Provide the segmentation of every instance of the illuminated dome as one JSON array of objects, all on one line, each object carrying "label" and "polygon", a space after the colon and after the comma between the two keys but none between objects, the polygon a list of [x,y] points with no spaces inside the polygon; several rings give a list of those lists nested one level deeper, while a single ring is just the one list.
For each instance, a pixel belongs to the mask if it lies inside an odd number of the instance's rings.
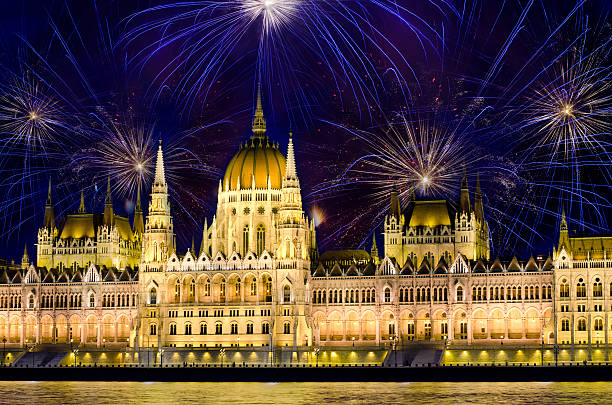
[{"label": "illuminated dome", "polygon": [[223,182],[223,188],[229,183],[229,190],[236,190],[238,181],[240,181],[240,189],[249,189],[252,187],[253,175],[255,179],[255,187],[264,189],[268,187],[268,177],[269,175],[271,188],[280,190],[285,172],[286,164],[286,157],[281,153],[276,145],[272,144],[266,136],[253,136],[246,144],[242,146],[238,152],[230,162],[226,170]]},{"label": "illuminated dome", "polygon": [[236,190],[239,180],[241,189],[248,189],[252,188],[253,180],[253,176],[255,181],[255,188],[264,189],[268,187],[268,175],[270,179],[270,187],[273,189],[280,189],[282,185],[282,181],[284,177],[286,165],[286,157],[278,150],[278,145],[273,145],[265,134],[266,130],[266,124],[261,103],[261,98],[259,89],[258,88],[257,103],[254,116],[252,129],[253,135],[246,144],[242,146],[238,152],[230,162],[225,173],[223,184],[224,189],[227,185],[230,190]]}]

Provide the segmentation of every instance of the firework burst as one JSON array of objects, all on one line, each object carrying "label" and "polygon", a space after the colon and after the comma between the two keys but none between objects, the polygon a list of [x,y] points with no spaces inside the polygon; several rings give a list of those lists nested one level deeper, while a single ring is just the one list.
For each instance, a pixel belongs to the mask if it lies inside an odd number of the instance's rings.
[{"label": "firework burst", "polygon": [[[392,71],[403,92],[407,81],[402,72],[410,71],[410,66],[402,51],[373,20],[397,21],[424,53],[434,42],[443,41],[442,35],[423,18],[394,1],[380,0],[356,1],[338,0],[330,1],[308,0],[234,0],[230,1],[196,1],[165,4],[136,13],[126,20],[127,30],[123,43],[133,55],[130,61],[142,70],[155,62],[163,64],[154,76],[152,91],[155,100],[172,87],[174,97],[182,102],[187,110],[191,110],[195,101],[204,104],[216,83],[223,79],[235,86],[245,74],[250,82],[261,80],[269,94],[274,86],[280,86],[279,98],[290,111],[296,106],[304,114],[314,102],[312,89],[319,82],[336,89],[335,93],[345,98],[344,103],[351,99],[369,111],[371,104],[379,101],[381,89],[385,87],[383,79],[384,72]],[[433,1],[431,5],[436,15],[445,18],[458,15],[457,11],[445,1]],[[173,54],[170,63],[162,58],[165,54]]]}]

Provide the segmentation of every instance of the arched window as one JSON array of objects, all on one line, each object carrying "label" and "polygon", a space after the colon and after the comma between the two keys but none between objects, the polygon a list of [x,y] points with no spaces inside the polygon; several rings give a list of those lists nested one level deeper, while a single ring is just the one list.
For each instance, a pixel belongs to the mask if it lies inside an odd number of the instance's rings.
[{"label": "arched window", "polygon": [[290,324],[289,322],[285,322],[283,326],[283,333],[285,334],[289,334],[291,333],[291,329]]},{"label": "arched window", "polygon": [[226,299],[226,283],[224,278],[221,278],[219,288],[220,301],[225,301]]},{"label": "arched window", "polygon": [[177,327],[175,323],[171,323],[170,326],[169,334],[172,335],[176,335],[177,333]]},{"label": "arched window", "polygon": [[594,283],[593,286],[593,296],[596,297],[602,297],[603,295],[603,288],[599,278],[596,278]]},{"label": "arched window", "polygon": [[185,326],[185,335],[191,335],[192,333],[192,324],[190,323],[186,323]]},{"label": "arched window", "polygon": [[247,322],[246,329],[246,334],[253,334],[253,324],[254,323],[250,322],[248,324]]},{"label": "arched window", "polygon": [[94,308],[95,306],[95,297],[93,293],[91,293],[89,297],[89,306],[90,308]]},{"label": "arched window", "polygon": [[150,291],[150,304],[155,305],[157,304],[157,294],[156,289],[154,286]]},{"label": "arched window", "polygon": [[234,335],[238,334],[238,324],[236,323],[232,323],[231,326],[231,334]]},{"label": "arched window", "polygon": [[283,302],[286,303],[290,303],[291,299],[291,291],[289,286],[287,285],[286,284],[283,288]]},{"label": "arched window", "polygon": [[205,323],[201,323],[200,326],[200,335],[206,335],[207,333],[207,324]]},{"label": "arched window", "polygon": [[562,279],[561,282],[559,290],[560,292],[560,297],[563,298],[568,298],[570,294],[569,289],[569,285],[566,280],[567,279]]},{"label": "arched window", "polygon": [[582,298],[586,297],[586,285],[584,282],[582,278],[581,277],[578,281],[576,288],[576,296],[580,298]]},{"label": "arched window", "polygon": [[31,293],[29,297],[28,308],[33,309],[34,307],[34,295],[32,294]]},{"label": "arched window", "polygon": [[599,318],[596,318],[594,321],[594,330],[597,331],[603,331],[603,319]]},{"label": "arched window", "polygon": [[264,276],[265,284],[265,301],[268,302],[272,302],[272,280],[270,276]]},{"label": "arched window", "polygon": [[236,297],[241,297],[241,279],[238,277],[235,282],[234,289],[234,293]]},{"label": "arched window", "polygon": [[221,322],[217,322],[215,325],[215,334],[220,335],[223,333],[222,327],[222,323]]},{"label": "arched window", "polygon": [[210,284],[210,279],[206,278],[206,279],[204,283],[204,296],[210,296],[210,288],[211,282]]},{"label": "arched window", "polygon": [[150,324],[150,331],[149,331],[151,336],[157,335],[156,334],[157,328],[156,324]]},{"label": "arched window", "polygon": [[257,228],[256,234],[257,242],[257,255],[259,256],[265,249],[265,228],[263,224],[259,224]]},{"label": "arched window", "polygon": [[391,302],[391,292],[390,288],[385,288],[384,293],[384,301],[387,303]]},{"label": "arched window", "polygon": [[561,323],[561,330],[564,331],[568,331],[570,330],[570,326],[569,319],[563,319]]},{"label": "arched window", "polygon": [[195,280],[193,279],[191,279],[189,286],[189,301],[192,302],[194,301],[195,297]]},{"label": "arched window", "polygon": [[255,278],[253,278],[250,284],[250,295],[252,296],[256,296],[257,294],[257,283]]},{"label": "arched window", "polygon": [[578,331],[586,331],[586,319],[582,318],[578,320]]},{"label": "arched window", "polygon": [[462,302],[463,300],[463,288],[460,286],[458,286],[456,290],[456,298],[457,302]]},{"label": "arched window", "polygon": [[177,282],[175,283],[175,287],[174,302],[176,303],[180,302],[180,284],[177,279]]},{"label": "arched window", "polygon": [[249,250],[249,226],[247,225],[245,225],[243,229],[243,242],[242,247],[243,245],[242,253],[245,257]]},{"label": "arched window", "polygon": [[269,334],[270,332],[270,327],[269,323],[265,322],[262,325],[262,334]]}]

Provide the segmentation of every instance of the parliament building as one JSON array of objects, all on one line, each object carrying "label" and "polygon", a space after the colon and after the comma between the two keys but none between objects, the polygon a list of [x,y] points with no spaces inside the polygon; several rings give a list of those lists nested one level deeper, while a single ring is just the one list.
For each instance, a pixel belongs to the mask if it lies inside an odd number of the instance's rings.
[{"label": "parliament building", "polygon": [[115,214],[109,182],[103,213],[88,212],[83,196],[77,213],[66,216],[61,227],[56,223],[50,183],[43,224],[38,232],[36,256],[30,258],[26,249],[20,265],[0,264],[0,340],[13,347],[41,344],[66,344],[104,348],[114,347],[199,348],[232,347],[371,347],[400,342],[443,342],[447,344],[609,344],[612,327],[612,237],[571,237],[564,215],[561,222],[559,240],[551,256],[535,256],[526,261],[490,258],[489,230],[478,181],[472,195],[465,173],[457,202],[419,200],[413,195],[403,207],[395,190],[389,195],[390,205],[380,236],[374,236],[370,250],[317,251],[314,221],[304,213],[291,134],[285,155],[266,135],[266,124],[259,94],[250,137],[237,151],[219,182],[216,214],[209,220],[201,218],[205,226],[199,248],[178,252],[160,142],[146,216],[138,194],[133,220]]}]

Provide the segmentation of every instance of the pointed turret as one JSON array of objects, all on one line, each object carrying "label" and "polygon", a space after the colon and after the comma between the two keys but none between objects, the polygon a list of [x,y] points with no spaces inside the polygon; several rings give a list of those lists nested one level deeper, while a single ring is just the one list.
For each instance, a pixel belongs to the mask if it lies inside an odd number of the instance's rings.
[{"label": "pointed turret", "polygon": [[133,225],[133,232],[136,234],[142,234],[144,231],[144,224],[142,207],[141,206],[140,187],[138,187],[137,194],[137,198],[135,206],[135,211]]},{"label": "pointed turret", "polygon": [[370,254],[375,264],[378,264],[379,260],[378,251],[376,241],[376,236],[374,231],[373,235],[372,244]]},{"label": "pointed turret", "polygon": [[261,99],[261,87],[260,83],[258,83],[256,108],[254,114],[252,126],[252,130],[253,134],[252,138],[263,138],[265,134],[266,130],[266,122],[264,116]]},{"label": "pointed turret", "polygon": [[25,244],[24,249],[24,251],[21,262],[21,268],[26,270],[29,265],[29,258],[27,248],[27,244]]},{"label": "pointed turret", "polygon": [[208,251],[208,229],[207,220],[205,217],[205,221],[204,223],[202,239],[199,254],[200,256]]},{"label": "pointed turret", "polygon": [[482,200],[482,196],[479,177],[479,173],[477,173],[477,178],[475,196],[475,204],[474,208],[476,216],[482,221],[484,218],[484,212]]},{"label": "pointed turret", "polygon": [[111,190],[110,175],[107,179],[107,189],[105,201],[104,216],[104,224],[107,226],[112,226],[114,223],[114,217],[112,197]]},{"label": "pointed turret", "polygon": [[564,248],[569,251],[571,247],[570,244],[568,226],[567,224],[565,210],[563,206],[562,210],[562,214],[560,224],[560,229],[559,242],[558,249]]},{"label": "pointed turret", "polygon": [[165,171],[161,138],[159,141],[159,148],[158,148],[156,164],[154,181],[153,188],[153,192],[167,192],[167,186],[165,178]]},{"label": "pointed turret", "polygon": [[192,255],[195,256],[195,238],[192,234],[191,252]]},{"label": "pointed turret", "polygon": [[43,227],[50,229],[55,228],[55,223],[54,210],[52,198],[52,192],[51,179],[49,179],[48,194],[45,206],[45,213],[43,223]]},{"label": "pointed turret", "polygon": [[80,197],[80,203],[78,212],[79,214],[83,214],[86,212],[85,208],[84,193],[82,189]]},{"label": "pointed turret", "polygon": [[400,202],[399,199],[397,190],[395,186],[393,186],[393,188],[391,192],[390,205],[390,214],[398,219],[399,219],[401,212]]},{"label": "pointed turret", "polygon": [[464,164],[463,169],[463,173],[461,189],[460,204],[460,211],[467,213],[471,212],[471,207],[469,195],[469,190],[466,173],[466,169]]}]

